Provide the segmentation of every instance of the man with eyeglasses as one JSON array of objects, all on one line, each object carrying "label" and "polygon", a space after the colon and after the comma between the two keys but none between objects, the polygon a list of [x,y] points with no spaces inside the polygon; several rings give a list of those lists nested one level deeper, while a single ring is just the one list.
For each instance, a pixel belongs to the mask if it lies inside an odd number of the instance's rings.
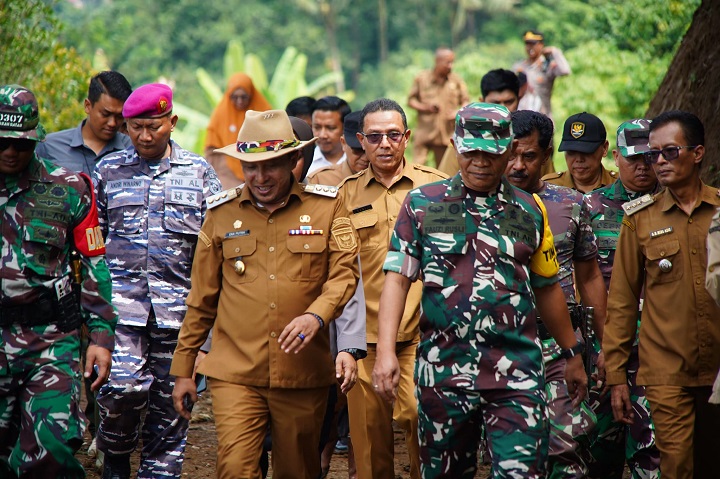
[{"label": "man with eyeglasses", "polygon": [[[614,422],[610,397],[604,389],[605,370],[599,370],[594,386],[590,391],[590,403],[597,417],[597,424],[593,437],[589,478],[621,478],[626,460],[633,477],[659,477],[659,452],[655,445],[654,429],[644,387],[637,384],[638,352],[638,342],[636,334],[627,365],[630,399],[637,416],[632,425]],[[615,257],[618,239],[624,214],[623,206],[647,194],[655,194],[660,189],[656,176],[650,164],[646,162],[644,153],[649,149],[648,143],[650,121],[643,119],[635,119],[622,123],[617,130],[617,149],[612,151],[619,177],[614,184],[598,189],[586,195],[591,211],[591,223],[598,242],[598,263],[608,291]],[[600,355],[599,340],[593,353]],[[638,313],[638,328],[640,318]]]},{"label": "man with eyeglasses", "polygon": [[558,263],[548,215],[539,197],[514,187],[503,177],[510,156],[516,145],[509,111],[503,106],[474,102],[458,111],[453,142],[461,172],[449,179],[411,190],[401,208],[384,267],[387,273],[381,299],[377,361],[372,375],[382,396],[388,400],[395,398],[399,371],[393,343],[408,292],[418,284],[423,285],[421,331],[416,373],[421,457],[423,478],[471,478],[475,476],[481,427],[484,423],[495,477],[541,478],[545,476],[548,437],[543,359],[535,322],[536,308],[561,349],[559,356],[567,360],[564,375],[575,406],[584,398],[587,381],[580,355],[582,346],[575,337],[558,277]]},{"label": "man with eyeglasses", "polygon": [[560,48],[544,45],[544,35],[540,32],[531,30],[526,32],[523,37],[527,58],[515,64],[512,69],[518,73],[522,72],[526,74],[528,83],[533,91],[540,97],[542,104],[540,112],[552,118],[551,97],[555,78],[571,74],[571,68]]},{"label": "man with eyeglasses", "polygon": [[602,161],[608,150],[607,134],[603,122],[595,115],[586,112],[582,112],[570,116],[564,123],[562,140],[557,151],[564,152],[568,171],[551,173],[544,176],[542,180],[560,186],[568,187],[583,193],[587,193],[601,187],[614,183],[617,177],[617,172],[608,170],[603,166]]},{"label": "man with eyeglasses", "polygon": [[422,185],[443,179],[445,175],[432,168],[408,162],[404,156],[411,133],[407,126],[405,112],[395,101],[383,98],[369,102],[362,110],[360,122],[362,129],[357,135],[370,164],[368,168],[348,178],[341,184],[340,193],[349,211],[351,220],[360,238],[361,275],[365,292],[367,339],[367,357],[358,363],[358,383],[348,394],[351,438],[354,447],[359,479],[391,479],[395,477],[393,437],[393,419],[405,432],[410,465],[410,476],[415,479],[420,477],[417,425],[417,404],[414,396],[413,373],[419,328],[421,286],[417,284],[411,290],[404,308],[403,319],[393,341],[397,341],[394,347],[400,362],[400,383],[395,404],[390,404],[377,395],[371,377],[376,357],[376,346],[378,339],[378,311],[381,291],[386,278],[382,269],[388,249],[388,242],[407,192]]},{"label": "man with eyeglasses", "polygon": [[[0,477],[52,477],[75,478],[86,476],[75,454],[83,441],[85,426],[80,407],[80,377],[89,378],[94,368],[98,373],[90,388],[96,391],[109,375],[117,316],[111,303],[111,279],[105,259],[105,247],[98,223],[98,214],[89,177],[56,166],[35,154],[36,145],[45,138],[45,130],[39,122],[39,111],[36,97],[29,89],[16,85],[0,86],[0,242],[3,253],[0,271]],[[88,326],[89,336],[84,371],[80,364],[80,327],[84,323]],[[73,249],[79,255],[76,262],[72,256]]]},{"label": "man with eyeglasses", "polygon": [[637,383],[644,386],[655,427],[656,443],[660,453],[660,469],[664,479],[717,477],[717,432],[720,428],[720,409],[708,404],[713,382],[720,365],[720,309],[705,288],[707,260],[706,241],[711,220],[720,203],[720,191],[701,182],[700,171],[705,152],[704,125],[694,114],[682,111],[667,111],[653,119],[649,129],[649,150],[644,153],[664,190],[657,194],[643,196],[625,205],[610,286],[607,319],[602,345],[605,356],[606,382],[612,386],[611,399],[614,419],[628,425],[636,420],[628,385],[628,363],[638,328],[637,316],[643,291]]}]

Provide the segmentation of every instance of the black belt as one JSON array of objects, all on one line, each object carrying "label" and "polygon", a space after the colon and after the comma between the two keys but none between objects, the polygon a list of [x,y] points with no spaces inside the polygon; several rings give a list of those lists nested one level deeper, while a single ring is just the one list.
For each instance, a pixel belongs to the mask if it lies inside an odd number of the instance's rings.
[{"label": "black belt", "polygon": [[0,304],[0,327],[6,327],[15,324],[19,324],[27,326],[33,326],[52,323],[55,319],[55,308],[51,298],[46,295],[29,304],[6,306]]}]

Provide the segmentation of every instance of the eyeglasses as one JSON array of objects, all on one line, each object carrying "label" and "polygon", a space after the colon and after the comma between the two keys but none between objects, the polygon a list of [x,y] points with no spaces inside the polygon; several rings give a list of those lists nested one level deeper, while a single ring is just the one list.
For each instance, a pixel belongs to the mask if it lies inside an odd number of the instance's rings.
[{"label": "eyeglasses", "polygon": [[399,143],[404,137],[407,130],[403,132],[394,131],[387,133],[373,133],[367,134],[361,131],[361,135],[363,135],[369,144],[380,144],[383,140],[384,137],[387,137],[390,142],[395,143]]},{"label": "eyeglasses", "polygon": [[25,152],[33,150],[35,147],[37,142],[33,140],[28,139],[6,138],[0,138],[0,151],[4,151],[12,145],[17,152]]},{"label": "eyeglasses", "polygon": [[693,146],[671,146],[660,149],[650,150],[644,152],[645,157],[645,161],[649,163],[654,164],[658,162],[661,154],[668,161],[672,161],[676,160],[679,156],[680,149],[686,148],[693,149],[697,147],[697,145]]}]

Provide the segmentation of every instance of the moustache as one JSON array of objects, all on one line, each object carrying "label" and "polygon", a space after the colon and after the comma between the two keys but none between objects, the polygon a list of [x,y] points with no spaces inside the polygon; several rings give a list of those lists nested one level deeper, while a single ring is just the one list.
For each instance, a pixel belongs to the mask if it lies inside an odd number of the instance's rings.
[{"label": "moustache", "polygon": [[509,175],[508,176],[512,178],[521,179],[526,179],[528,178],[528,174],[527,173],[523,173],[517,172],[519,173],[513,173]]}]

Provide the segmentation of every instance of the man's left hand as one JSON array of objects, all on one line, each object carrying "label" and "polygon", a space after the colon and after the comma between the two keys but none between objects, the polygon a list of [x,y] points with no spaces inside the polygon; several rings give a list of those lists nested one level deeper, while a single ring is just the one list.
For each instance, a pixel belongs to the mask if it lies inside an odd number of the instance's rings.
[{"label": "man's left hand", "polygon": [[336,373],[336,378],[340,384],[341,392],[346,395],[352,388],[354,386],[357,379],[357,362],[350,353],[340,351],[337,356],[335,361]]},{"label": "man's left hand", "polygon": [[284,329],[278,339],[281,349],[288,353],[298,353],[306,346],[320,329],[320,325],[317,319],[312,315],[307,313],[293,319]]},{"label": "man's left hand", "polygon": [[86,378],[91,377],[94,365],[97,365],[97,378],[91,385],[91,391],[97,391],[106,382],[110,374],[111,360],[111,353],[108,349],[95,345],[89,345],[86,352],[86,356],[84,376]]},{"label": "man's left hand", "polygon": [[572,401],[574,406],[578,406],[583,401],[587,395],[587,391],[588,379],[581,356],[577,355],[566,360],[565,378],[570,396],[574,399]]}]

